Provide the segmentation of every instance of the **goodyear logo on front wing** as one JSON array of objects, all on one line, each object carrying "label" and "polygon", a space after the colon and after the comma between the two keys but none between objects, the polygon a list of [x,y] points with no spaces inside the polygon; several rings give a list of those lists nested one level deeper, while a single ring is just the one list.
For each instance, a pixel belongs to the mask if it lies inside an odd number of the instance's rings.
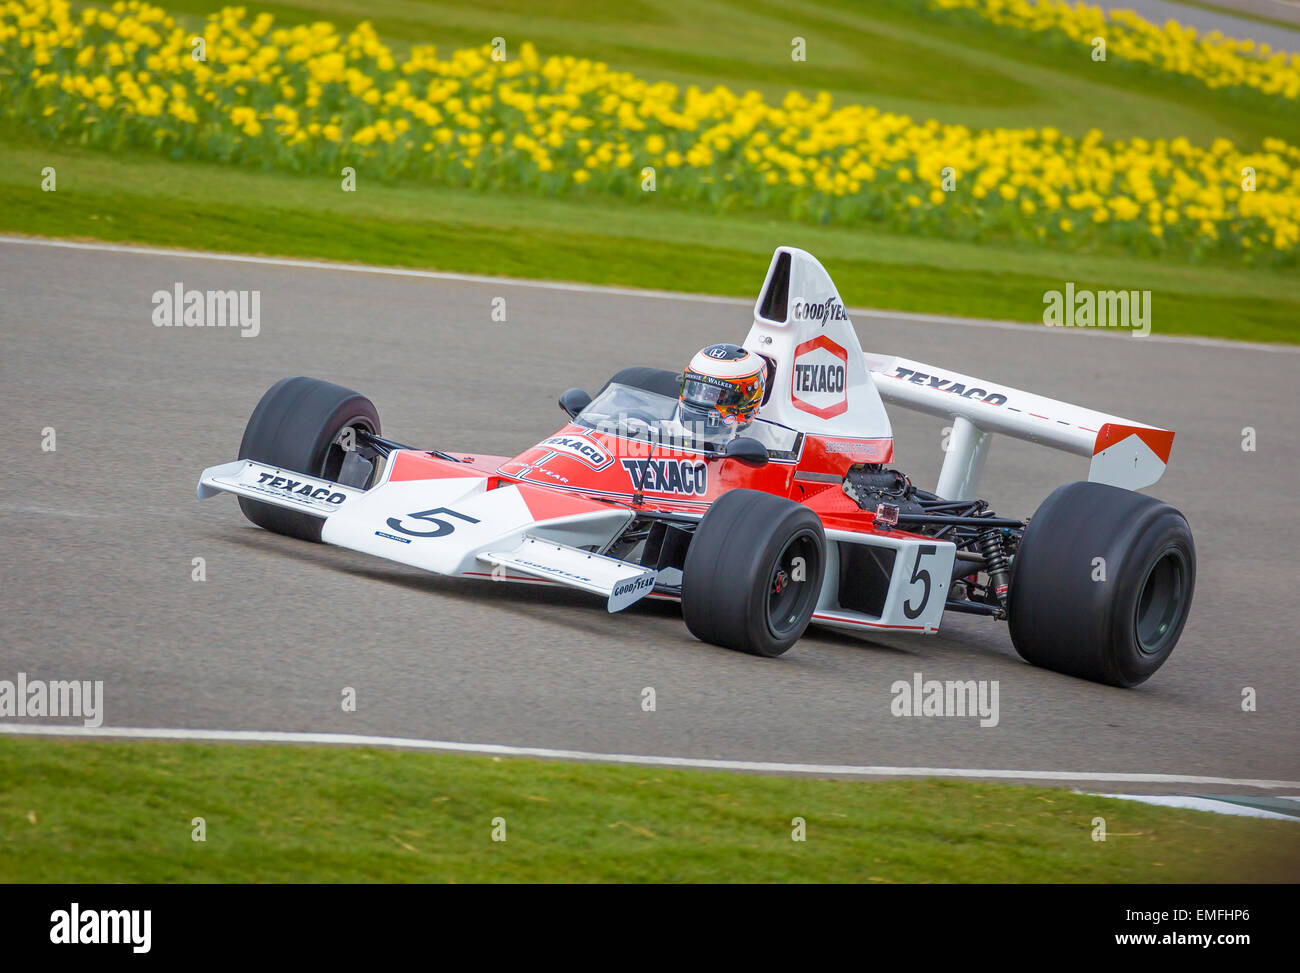
[{"label": "goodyear logo on front wing", "polygon": [[539,446],[576,458],[597,472],[603,470],[613,464],[614,456],[599,444],[586,436],[578,435],[559,435],[543,441]]},{"label": "goodyear logo on front wing", "polygon": [[707,466],[703,462],[685,459],[626,459],[621,462],[629,475],[635,490],[641,492],[669,493],[702,497],[707,491]]},{"label": "goodyear logo on front wing", "polygon": [[635,578],[623,580],[615,584],[609,595],[608,608],[610,612],[619,611],[653,591],[656,584],[657,573],[653,571],[648,571]]},{"label": "goodyear logo on front wing", "polygon": [[656,581],[655,576],[647,574],[630,581],[621,582],[614,587],[611,594],[616,597],[621,597],[654,588]]}]

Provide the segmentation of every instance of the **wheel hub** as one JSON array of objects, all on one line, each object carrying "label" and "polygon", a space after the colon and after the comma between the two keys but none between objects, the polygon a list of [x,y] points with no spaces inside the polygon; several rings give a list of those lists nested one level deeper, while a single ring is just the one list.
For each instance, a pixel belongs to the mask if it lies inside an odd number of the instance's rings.
[{"label": "wheel hub", "polygon": [[1183,611],[1186,588],[1187,565],[1178,551],[1167,551],[1152,565],[1141,588],[1135,610],[1135,628],[1140,650],[1149,655],[1157,653],[1163,649]]}]

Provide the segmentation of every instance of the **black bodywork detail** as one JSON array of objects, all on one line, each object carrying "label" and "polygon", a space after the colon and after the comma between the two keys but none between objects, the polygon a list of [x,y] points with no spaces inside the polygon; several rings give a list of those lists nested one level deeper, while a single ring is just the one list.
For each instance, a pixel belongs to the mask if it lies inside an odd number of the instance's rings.
[{"label": "black bodywork detail", "polygon": [[669,568],[683,569],[685,562],[686,552],[694,531],[663,521],[657,521],[649,527],[640,563],[644,566],[652,567],[659,571]]},{"label": "black bodywork detail", "polygon": [[896,550],[859,544],[839,543],[840,561],[838,600],[843,608],[879,618],[883,612],[896,559]]},{"label": "black bodywork detail", "polygon": [[463,461],[447,453],[434,449],[421,450],[417,447],[410,446],[373,434],[358,431],[357,440],[359,448],[363,451],[368,448],[380,456],[386,456],[395,451],[404,450],[410,450],[424,452],[446,461],[459,463]]},{"label": "black bodywork detail", "polygon": [[759,308],[760,316],[770,321],[784,322],[788,314],[788,304],[791,264],[790,253],[782,252],[778,258],[776,268],[769,286],[765,292]]},{"label": "black bodywork detail", "polygon": [[632,366],[621,370],[613,375],[600,390],[601,393],[611,385],[616,384],[648,391],[676,399],[681,395],[682,373],[670,370],[639,366]]}]

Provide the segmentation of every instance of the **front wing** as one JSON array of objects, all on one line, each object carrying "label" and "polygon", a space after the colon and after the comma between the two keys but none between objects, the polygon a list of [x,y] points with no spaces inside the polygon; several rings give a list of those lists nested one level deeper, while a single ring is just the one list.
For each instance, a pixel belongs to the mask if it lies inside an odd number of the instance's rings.
[{"label": "front wing", "polygon": [[[628,524],[633,514],[628,509],[525,485],[504,485],[488,490],[489,478],[471,467],[417,456],[416,462],[402,463],[400,452],[386,469],[383,481],[365,491],[246,460],[210,468],[201,475],[198,494],[201,499],[223,491],[323,518],[321,541],[444,575],[553,582],[601,595],[612,613],[628,606],[655,588],[656,571],[595,553]],[[420,472],[432,474],[426,478],[406,478]]]}]

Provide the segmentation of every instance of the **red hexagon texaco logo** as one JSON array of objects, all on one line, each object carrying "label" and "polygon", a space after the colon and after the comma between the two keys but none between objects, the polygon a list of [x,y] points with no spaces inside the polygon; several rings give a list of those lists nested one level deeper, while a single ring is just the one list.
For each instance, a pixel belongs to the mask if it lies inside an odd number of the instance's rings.
[{"label": "red hexagon texaco logo", "polygon": [[847,383],[847,351],[826,336],[820,335],[795,347],[791,395],[793,404],[796,408],[822,418],[830,418],[845,413],[848,408]]}]

